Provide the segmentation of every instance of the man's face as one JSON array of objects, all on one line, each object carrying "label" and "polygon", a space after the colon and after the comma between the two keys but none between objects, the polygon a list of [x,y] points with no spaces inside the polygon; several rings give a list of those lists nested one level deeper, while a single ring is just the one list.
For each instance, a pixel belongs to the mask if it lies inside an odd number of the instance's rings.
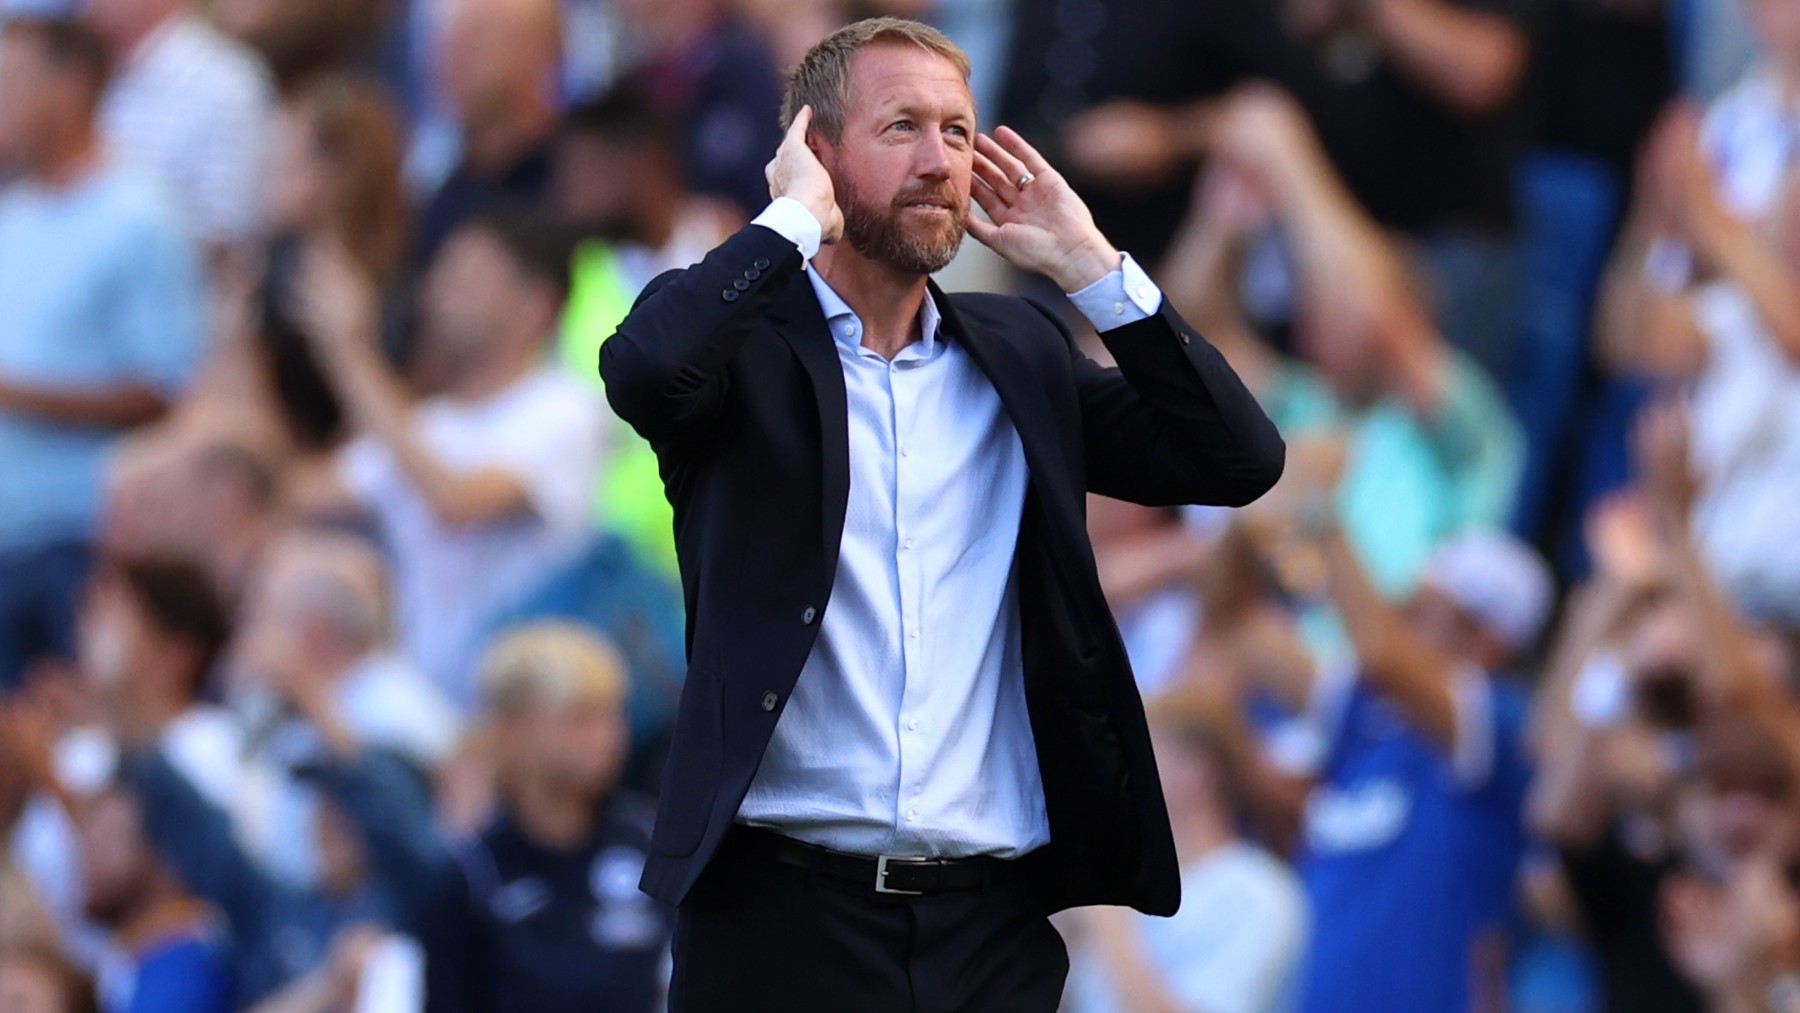
[{"label": "man's face", "polygon": [[45,146],[59,118],[68,115],[69,91],[73,86],[72,75],[54,65],[40,41],[24,32],[0,32],[0,160],[30,159]]},{"label": "man's face", "polygon": [[[557,144],[553,165],[552,193],[560,217],[594,233],[633,228],[643,209],[645,186],[661,186],[668,175],[674,175],[677,169],[645,146],[628,144],[592,134],[573,134],[563,137]],[[638,241],[647,242],[649,237],[635,236]]]},{"label": "man's face", "polygon": [[905,274],[928,274],[944,268],[955,255],[966,231],[976,122],[973,95],[955,66],[948,60],[910,44],[873,44],[855,55],[851,69],[851,101],[839,141],[816,149],[832,178],[836,199],[845,217],[845,241],[869,259]]},{"label": "man's face", "polygon": [[458,0],[451,11],[441,46],[444,91],[461,122],[486,126],[511,113],[517,97],[535,87],[547,87],[554,77],[557,55],[554,42],[556,10],[549,0]]},{"label": "man's face", "polygon": [[1800,0],[1755,0],[1751,5],[1752,20],[1771,55],[1784,63],[1800,62]]},{"label": "man's face", "polygon": [[626,755],[627,734],[625,724],[616,701],[584,700],[561,706],[539,706],[513,719],[505,726],[513,747],[508,752],[515,757],[522,777],[544,781],[559,791],[570,791],[586,794],[600,794],[616,780]]},{"label": "man's face", "polygon": [[503,242],[480,228],[465,227],[452,234],[440,249],[425,280],[419,299],[424,349],[435,376],[458,377],[470,363],[479,359],[483,345],[497,340],[517,327],[520,314],[529,312],[526,293],[535,288],[519,270]]}]

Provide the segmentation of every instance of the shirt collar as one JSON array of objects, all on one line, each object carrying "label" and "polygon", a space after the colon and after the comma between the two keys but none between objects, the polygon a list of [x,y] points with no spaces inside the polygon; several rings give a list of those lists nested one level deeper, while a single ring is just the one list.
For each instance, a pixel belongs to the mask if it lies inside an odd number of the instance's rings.
[{"label": "shirt collar", "polygon": [[[863,323],[852,308],[832,289],[819,272],[809,266],[806,271],[834,339],[840,343],[853,349],[860,348]],[[920,311],[921,336],[917,354],[927,359],[935,354],[938,334],[942,318],[941,313],[928,290]],[[853,332],[846,334],[844,323],[854,323]]]}]

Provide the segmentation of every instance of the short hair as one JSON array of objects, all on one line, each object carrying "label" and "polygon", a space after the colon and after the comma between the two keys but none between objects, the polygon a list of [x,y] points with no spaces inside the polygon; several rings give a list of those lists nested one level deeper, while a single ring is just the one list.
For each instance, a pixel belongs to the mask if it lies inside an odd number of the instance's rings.
[{"label": "short hair", "polygon": [[91,977],[54,945],[47,941],[30,938],[0,940],[0,964],[24,965],[36,968],[55,980],[61,995],[63,1013],[97,1013],[99,1006],[96,988]]},{"label": "short hair", "polygon": [[623,79],[592,100],[573,107],[566,115],[558,132],[564,137],[592,137],[629,147],[679,155],[679,132],[675,120],[657,108],[647,91],[635,81]]},{"label": "short hair", "polygon": [[854,56],[863,49],[878,43],[912,45],[950,61],[967,82],[972,68],[967,55],[938,29],[916,21],[891,17],[878,17],[857,21],[832,33],[809,50],[789,76],[781,105],[781,124],[786,130],[804,106],[813,107],[813,125],[832,143],[839,141],[852,99],[849,73]]},{"label": "short hair", "polygon": [[182,556],[164,554],[127,557],[114,560],[110,570],[126,587],[161,633],[187,642],[196,651],[195,690],[210,671],[232,635],[231,613],[208,571],[197,562]]},{"label": "short hair", "polygon": [[575,245],[571,232],[534,210],[500,206],[481,211],[464,220],[456,231],[474,230],[482,232],[500,243],[519,270],[531,279],[550,285],[561,300],[567,300],[571,287],[572,265]]},{"label": "short hair", "polygon": [[96,99],[104,90],[112,71],[112,55],[110,46],[100,33],[84,22],[73,18],[49,16],[16,16],[0,19],[0,37],[22,36],[31,39],[41,45],[53,64],[63,69],[75,71],[83,77]]},{"label": "short hair", "polygon": [[626,664],[612,643],[588,625],[565,620],[542,620],[520,625],[500,635],[488,650],[482,664],[481,684],[484,707],[491,717],[515,716],[538,708],[561,709],[580,702],[595,700],[615,704],[624,699],[629,687]]}]

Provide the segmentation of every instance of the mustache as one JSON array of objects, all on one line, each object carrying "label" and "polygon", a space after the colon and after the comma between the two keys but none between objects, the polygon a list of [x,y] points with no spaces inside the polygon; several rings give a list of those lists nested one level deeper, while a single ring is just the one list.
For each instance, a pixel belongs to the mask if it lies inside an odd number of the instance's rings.
[{"label": "mustache", "polygon": [[953,186],[946,182],[942,184],[912,187],[904,190],[895,197],[892,206],[897,209],[910,205],[924,203],[940,204],[953,211],[965,209],[965,205],[958,200],[958,196]]}]

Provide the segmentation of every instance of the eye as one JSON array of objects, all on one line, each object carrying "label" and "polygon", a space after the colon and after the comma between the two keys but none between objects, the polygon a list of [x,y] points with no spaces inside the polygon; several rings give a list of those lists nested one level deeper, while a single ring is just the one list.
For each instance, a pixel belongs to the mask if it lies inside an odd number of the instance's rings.
[{"label": "eye", "polygon": [[954,124],[946,127],[946,132],[961,139],[967,140],[969,135],[968,127],[958,124]]},{"label": "eye", "polygon": [[898,130],[911,131],[916,125],[910,120],[899,120],[890,125],[889,130]]}]

